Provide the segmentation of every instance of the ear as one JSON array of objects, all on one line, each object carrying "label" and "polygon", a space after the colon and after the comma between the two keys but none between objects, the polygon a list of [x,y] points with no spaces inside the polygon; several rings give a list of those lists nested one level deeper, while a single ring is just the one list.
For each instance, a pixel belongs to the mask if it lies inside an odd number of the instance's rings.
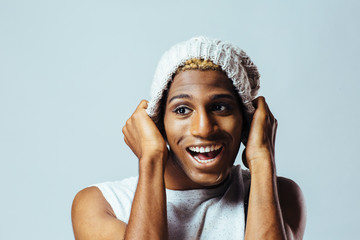
[{"label": "ear", "polygon": [[159,119],[159,120],[156,124],[157,127],[163,137],[166,142],[167,142],[167,138],[165,129],[164,124],[164,119],[162,118],[163,119]]},{"label": "ear", "polygon": [[249,168],[248,165],[246,157],[246,149],[245,147],[242,153],[242,161],[245,167]]},{"label": "ear", "polygon": [[243,119],[241,137],[241,141],[245,147],[246,147],[248,139],[250,126],[250,122],[249,124],[248,121],[245,117]]}]

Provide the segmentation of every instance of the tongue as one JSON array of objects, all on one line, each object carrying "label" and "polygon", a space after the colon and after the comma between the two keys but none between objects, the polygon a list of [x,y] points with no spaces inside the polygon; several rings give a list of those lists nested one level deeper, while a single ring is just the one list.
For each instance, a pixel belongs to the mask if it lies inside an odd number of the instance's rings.
[{"label": "tongue", "polygon": [[196,156],[201,160],[206,160],[215,158],[219,152],[220,151],[210,151],[212,152],[204,153],[200,153]]}]

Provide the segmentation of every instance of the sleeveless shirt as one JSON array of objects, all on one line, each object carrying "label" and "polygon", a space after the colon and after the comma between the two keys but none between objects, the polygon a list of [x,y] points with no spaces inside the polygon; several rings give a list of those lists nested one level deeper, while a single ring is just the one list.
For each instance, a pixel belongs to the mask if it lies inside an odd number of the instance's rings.
[{"label": "sleeveless shirt", "polygon": [[[249,172],[241,169],[240,164],[232,168],[230,175],[225,181],[215,188],[205,189],[183,190],[174,190],[166,189],[167,211],[169,239],[179,239],[183,240],[190,239],[225,239],[229,240],[234,239],[244,239],[245,229],[245,208],[244,203],[249,190],[250,178]],[[138,177],[132,177],[119,181],[107,182],[91,185],[98,187],[107,201],[111,206],[117,218],[123,222],[128,223],[133,199],[138,181]]]}]

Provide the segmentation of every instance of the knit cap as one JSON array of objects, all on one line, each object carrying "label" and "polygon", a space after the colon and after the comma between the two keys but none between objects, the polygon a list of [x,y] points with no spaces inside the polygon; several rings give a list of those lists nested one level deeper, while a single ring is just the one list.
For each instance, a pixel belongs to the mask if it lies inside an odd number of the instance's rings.
[{"label": "knit cap", "polygon": [[231,43],[202,36],[192,38],[187,41],[178,43],[165,52],[161,58],[156,69],[151,88],[151,97],[146,110],[149,116],[157,123],[161,119],[160,112],[161,109],[160,102],[172,79],[174,74],[179,67],[184,65],[186,61],[194,58],[206,60],[210,60],[215,64],[220,66],[223,71],[232,82],[242,101],[244,111],[247,122],[250,123],[255,110],[252,101],[256,96],[260,87],[260,75],[255,65],[243,50]]}]

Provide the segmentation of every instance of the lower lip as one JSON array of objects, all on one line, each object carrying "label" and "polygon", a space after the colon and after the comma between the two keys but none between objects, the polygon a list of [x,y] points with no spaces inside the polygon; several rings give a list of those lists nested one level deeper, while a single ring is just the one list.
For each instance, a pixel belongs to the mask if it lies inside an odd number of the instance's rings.
[{"label": "lower lip", "polygon": [[193,159],[199,164],[203,165],[201,166],[206,166],[211,165],[216,162],[217,159],[221,158],[222,155],[224,151],[224,147],[223,146],[221,150],[216,157],[212,159],[204,160],[197,159],[197,157],[195,157],[190,153],[188,151],[188,153],[191,157]]}]

